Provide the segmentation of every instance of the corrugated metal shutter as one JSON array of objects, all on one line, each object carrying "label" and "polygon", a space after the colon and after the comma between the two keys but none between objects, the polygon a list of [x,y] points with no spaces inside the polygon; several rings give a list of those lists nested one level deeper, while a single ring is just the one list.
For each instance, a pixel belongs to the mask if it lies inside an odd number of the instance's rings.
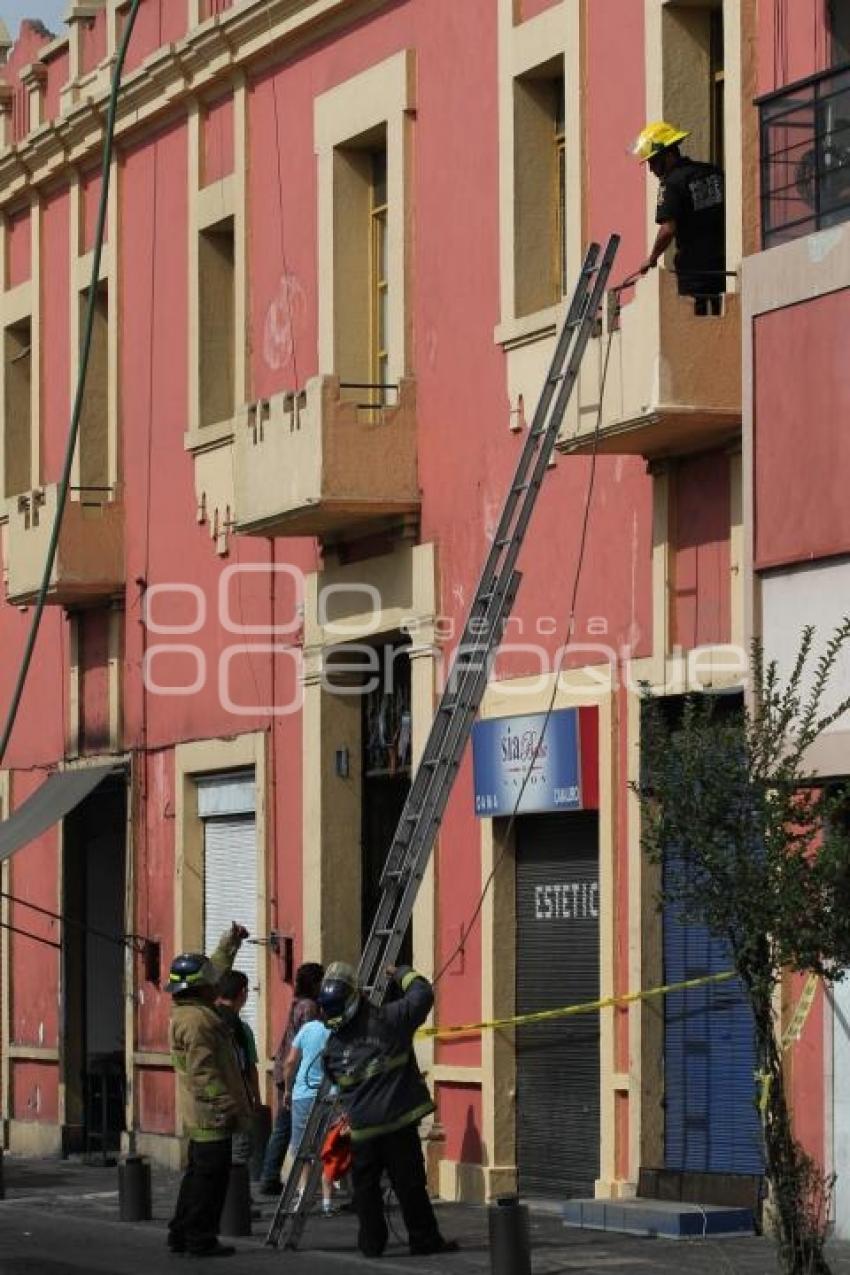
[{"label": "corrugated metal shutter", "polygon": [[[568,814],[528,816],[517,821],[516,858],[517,914],[516,992],[517,1013],[521,1014],[597,999],[599,991],[598,817],[594,811]],[[599,1175],[600,1106],[599,1018],[594,1014],[516,1029],[518,1186],[523,1195],[570,1197],[593,1195],[594,1181]]]},{"label": "corrugated metal shutter", "polygon": [[[751,1012],[737,980],[667,995],[665,999],[665,1167],[670,1169],[721,1173],[762,1174],[763,1166],[759,1120],[754,1104],[755,1037]],[[668,904],[663,917],[665,982],[682,981],[728,970],[732,961],[725,941],[711,938],[703,926],[681,924]]]},{"label": "corrugated metal shutter", "polygon": [[[257,843],[255,818],[251,815],[210,818],[204,820],[204,944],[207,954],[214,950],[222,934],[235,919],[254,932],[257,918]],[[258,946],[244,943],[233,966],[248,975],[250,983],[249,997],[243,1015],[256,1033],[257,1028]]]}]

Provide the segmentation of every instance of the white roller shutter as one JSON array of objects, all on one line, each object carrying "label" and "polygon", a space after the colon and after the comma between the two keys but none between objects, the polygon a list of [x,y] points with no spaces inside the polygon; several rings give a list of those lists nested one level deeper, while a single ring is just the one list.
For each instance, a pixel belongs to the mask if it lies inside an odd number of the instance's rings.
[{"label": "white roller shutter", "polygon": [[[204,820],[204,944],[207,954],[215,949],[223,932],[236,920],[255,934],[257,921],[257,845],[255,816],[251,814],[239,816],[209,817]],[[257,1028],[257,994],[259,978],[258,946],[244,943],[233,966],[248,976],[250,985],[249,996],[243,1015],[256,1034]]]}]

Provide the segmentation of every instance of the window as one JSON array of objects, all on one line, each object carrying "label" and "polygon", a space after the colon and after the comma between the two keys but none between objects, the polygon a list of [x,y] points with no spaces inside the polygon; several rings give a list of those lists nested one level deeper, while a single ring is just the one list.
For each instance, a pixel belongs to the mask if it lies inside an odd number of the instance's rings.
[{"label": "window", "polygon": [[827,22],[831,39],[831,59],[833,65],[839,65],[850,61],[850,2],[846,0],[826,0],[827,6]]},{"label": "window", "polygon": [[376,399],[381,403],[389,374],[389,329],[388,224],[387,160],[385,147],[371,154],[370,227],[370,264],[371,326],[370,376],[374,385],[379,387]]},{"label": "window", "polygon": [[514,80],[515,303],[517,318],[555,304],[566,292],[566,212],[565,89],[562,58],[558,58]]},{"label": "window", "polygon": [[722,7],[710,12],[709,56],[710,128],[710,160],[719,167],[724,168],[724,98],[725,86],[724,63],[724,28]]},{"label": "window", "polygon": [[[255,776],[253,770],[218,776],[201,777],[198,782],[198,813],[203,822],[203,917],[204,951],[211,954],[234,919],[253,931],[256,927],[259,887]],[[249,999],[241,1015],[253,1029],[257,1030],[258,1014],[257,994],[259,979],[258,949],[255,944],[243,944],[233,967],[245,973],[249,980]]]},{"label": "window", "polygon": [[555,186],[552,197],[556,212],[556,234],[553,258],[555,266],[555,280],[556,294],[559,298],[567,293],[566,263],[566,163],[565,140],[565,86],[563,77],[559,77],[553,84],[555,98],[553,109],[554,118]]},{"label": "window", "polygon": [[4,338],[5,385],[4,419],[5,497],[11,497],[30,490],[31,483],[32,442],[31,387],[32,356],[31,351],[32,337],[31,320],[27,318],[6,327]]},{"label": "window", "polygon": [[336,369],[344,390],[362,404],[382,405],[390,376],[390,293],[388,173],[386,127],[382,125],[334,150],[334,314]]},{"label": "window", "polygon": [[665,4],[662,13],[662,42],[663,90],[660,116],[687,130],[690,135],[685,145],[687,153],[697,160],[716,162],[722,166],[723,152],[725,75],[723,5],[717,3],[689,4]]},{"label": "window", "polygon": [[314,137],[318,163],[318,359],[320,375],[338,378],[343,399],[372,409],[382,406],[390,392],[369,388],[379,384],[396,386],[411,369],[411,330],[405,302],[410,279],[407,206],[416,81],[414,51],[407,48],[318,95],[314,108]]},{"label": "window", "polygon": [[199,311],[199,362],[200,384],[199,422],[202,428],[232,418],[235,408],[235,243],[233,218],[229,217],[201,231],[198,245]]},{"label": "window", "polygon": [[[108,286],[104,281],[98,288],[95,298],[91,344],[80,424],[79,453],[79,481],[84,501],[103,502],[109,481],[108,396]],[[88,291],[80,293],[80,332],[83,333],[88,302]]]}]

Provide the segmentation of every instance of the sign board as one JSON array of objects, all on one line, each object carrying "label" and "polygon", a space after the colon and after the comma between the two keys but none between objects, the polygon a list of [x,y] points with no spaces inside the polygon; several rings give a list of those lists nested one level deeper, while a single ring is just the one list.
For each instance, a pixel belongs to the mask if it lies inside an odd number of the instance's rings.
[{"label": "sign board", "polygon": [[565,709],[546,714],[486,719],[475,724],[473,731],[473,757],[475,813],[480,817],[510,816],[519,802],[517,814],[525,814],[593,808],[598,804],[596,775],[597,729],[595,709]]}]

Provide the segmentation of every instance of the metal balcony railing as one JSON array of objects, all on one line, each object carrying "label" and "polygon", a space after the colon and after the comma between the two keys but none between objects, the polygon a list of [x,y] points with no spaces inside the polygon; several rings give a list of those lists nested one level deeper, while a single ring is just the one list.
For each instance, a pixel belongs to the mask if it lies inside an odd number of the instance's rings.
[{"label": "metal balcony railing", "polygon": [[801,80],[756,100],[760,116],[760,157],[762,244],[765,249],[850,219],[850,63]]}]

